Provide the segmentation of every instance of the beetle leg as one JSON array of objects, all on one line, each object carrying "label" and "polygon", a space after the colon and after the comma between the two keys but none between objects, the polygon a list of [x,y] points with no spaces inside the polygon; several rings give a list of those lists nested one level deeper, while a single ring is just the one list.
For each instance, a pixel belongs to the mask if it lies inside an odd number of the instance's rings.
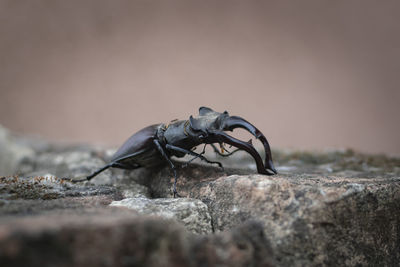
[{"label": "beetle leg", "polygon": [[63,181],[69,181],[67,182],[75,183],[87,181],[87,178],[84,176],[80,176],[78,177],[70,178],[68,177],[64,177],[60,179]]},{"label": "beetle leg", "polygon": [[196,157],[191,160],[193,160],[196,158],[200,158],[202,160],[206,161],[207,163],[214,164],[218,164],[219,166],[222,170],[224,169],[221,163],[220,162],[212,161],[209,160],[200,154],[196,153],[192,151],[175,146],[168,144],[166,144],[166,148],[169,150],[173,150],[187,154],[189,154]]},{"label": "beetle leg", "polygon": [[[182,167],[183,168],[187,166],[187,165],[199,157],[196,156],[194,157],[188,161],[183,164]],[[204,144],[202,152],[199,154],[201,155],[205,154],[206,145],[208,144]],[[193,151],[197,148],[195,147],[194,147],[190,150]]]},{"label": "beetle leg", "polygon": [[92,179],[92,178],[96,176],[100,173],[109,168],[112,167],[113,164],[111,163],[112,164],[108,164],[96,171],[90,175],[86,177],[87,182],[88,181]]},{"label": "beetle leg", "polygon": [[210,144],[213,148],[215,153],[219,155],[219,156],[226,157],[227,157],[235,153],[241,149],[236,149],[231,152],[230,152],[226,149],[225,148],[223,149],[229,153],[225,154],[221,153],[218,149],[214,144]]},{"label": "beetle leg", "polygon": [[[88,181],[92,179],[94,177],[98,175],[98,174],[111,167],[113,167],[113,165],[114,164],[110,163],[97,170],[88,176],[85,177],[85,176],[76,177],[74,180],[74,178],[62,178],[62,180],[65,180],[74,183]],[[79,178],[80,179],[75,179],[77,178]]]},{"label": "beetle leg", "polygon": [[[234,150],[231,152],[230,152],[225,148],[223,149],[229,153],[225,154],[224,154],[220,152],[214,144],[209,144],[213,147],[215,154],[216,152],[219,156],[226,157],[230,156],[239,151],[241,150],[238,148]],[[252,145],[252,139],[250,139],[247,143],[251,145]],[[229,146],[232,147],[232,145]]]},{"label": "beetle leg", "polygon": [[176,168],[174,164],[172,162],[169,157],[166,153],[164,149],[161,145],[159,141],[155,139],[153,141],[155,144],[157,148],[165,160],[169,163],[172,170],[174,174],[173,194],[174,198],[177,197],[175,196],[181,197],[177,192],[176,186],[178,177],[177,176]]},{"label": "beetle leg", "polygon": [[199,154],[203,155],[205,152],[207,144],[204,144],[202,152]]}]

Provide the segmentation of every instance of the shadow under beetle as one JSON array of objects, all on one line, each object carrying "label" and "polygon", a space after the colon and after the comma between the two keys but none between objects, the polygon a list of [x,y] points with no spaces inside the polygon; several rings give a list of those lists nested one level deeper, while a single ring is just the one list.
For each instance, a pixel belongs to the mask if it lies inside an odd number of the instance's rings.
[{"label": "shadow under beetle", "polygon": [[[171,160],[172,156],[178,157],[183,157],[187,154],[194,156],[189,162],[197,158],[207,162],[217,164],[222,168],[221,162],[210,161],[203,156],[205,150],[200,154],[191,150],[201,144],[208,144],[212,145],[217,153],[223,156],[231,155],[238,150],[243,150],[250,154],[254,159],[257,167],[257,172],[261,174],[272,175],[277,173],[272,161],[270,147],[266,138],[257,128],[243,118],[236,116],[229,116],[227,111],[220,113],[206,107],[199,107],[199,116],[195,117],[191,116],[188,120],[176,120],[172,121],[168,124],[157,124],[149,126],[132,135],[117,151],[112,157],[109,163],[82,180],[75,180],[75,182],[90,180],[103,171],[111,167],[131,170],[142,167],[147,168],[166,162],[169,164],[174,174],[174,179],[173,191],[174,197],[178,195],[176,190],[177,176],[176,168]],[[227,134],[223,131],[232,131],[236,128],[242,128],[248,131],[263,144],[265,152],[265,164],[259,154],[251,143],[242,141]],[[235,151],[228,154],[223,154],[223,142],[237,148]],[[220,144],[222,154],[217,150],[214,144]]]}]

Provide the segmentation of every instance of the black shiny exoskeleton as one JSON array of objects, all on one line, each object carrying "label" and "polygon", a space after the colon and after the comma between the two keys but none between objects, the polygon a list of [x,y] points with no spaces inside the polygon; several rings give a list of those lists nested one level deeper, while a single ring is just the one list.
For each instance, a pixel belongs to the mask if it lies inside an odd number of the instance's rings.
[{"label": "black shiny exoskeleton", "polygon": [[[200,107],[199,112],[199,116],[195,117],[190,116],[189,120],[177,120],[173,121],[168,124],[157,124],[149,126],[139,131],[130,137],[117,151],[112,157],[110,163],[85,178],[89,180],[110,167],[126,169],[134,169],[142,167],[148,168],[167,161],[174,173],[175,178],[173,192],[175,197],[177,193],[176,188],[177,176],[176,169],[170,158],[173,156],[178,157],[182,157],[189,154],[202,159],[209,163],[215,163],[222,167],[220,163],[207,160],[203,155],[193,152],[192,148],[202,144],[221,144],[226,143],[240,150],[244,150],[254,158],[257,168],[257,172],[261,174],[272,175],[277,173],[272,162],[270,147],[264,135],[254,126],[242,118],[235,116],[229,116],[228,112],[218,113],[207,107]],[[244,142],[225,133],[224,131],[231,131],[236,128],[244,128],[263,143],[265,154],[265,163],[250,142]]]}]

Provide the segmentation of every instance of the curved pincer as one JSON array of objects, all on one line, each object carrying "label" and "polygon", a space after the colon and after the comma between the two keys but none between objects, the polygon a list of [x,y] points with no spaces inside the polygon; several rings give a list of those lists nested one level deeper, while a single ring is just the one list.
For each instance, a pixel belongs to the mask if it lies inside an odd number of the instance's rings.
[{"label": "curved pincer", "polygon": [[229,135],[223,132],[219,131],[209,131],[208,134],[209,143],[226,143],[244,151],[248,152],[254,159],[256,163],[258,173],[262,174],[273,175],[268,170],[264,165],[260,155],[252,145],[246,142],[244,142]]},{"label": "curved pincer", "polygon": [[[242,118],[238,116],[231,116],[223,120],[223,130],[227,130],[231,131],[236,128],[242,128],[250,132],[256,138],[260,140],[260,141],[263,145],[265,152],[265,169],[272,173],[267,173],[269,174],[277,174],[277,172],[273,164],[271,152],[269,144],[266,138],[261,131],[260,131],[253,125],[249,122]],[[253,148],[255,150],[251,145],[247,145]]]}]

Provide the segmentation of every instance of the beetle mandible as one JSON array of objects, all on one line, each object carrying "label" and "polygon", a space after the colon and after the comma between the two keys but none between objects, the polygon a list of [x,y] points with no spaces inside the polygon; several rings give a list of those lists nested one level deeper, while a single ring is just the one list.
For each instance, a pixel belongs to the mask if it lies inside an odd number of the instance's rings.
[{"label": "beetle mandible", "polygon": [[[188,120],[178,120],[172,121],[168,124],[155,124],[144,128],[131,136],[114,154],[108,164],[88,176],[83,180],[78,181],[90,180],[103,171],[111,167],[131,170],[142,167],[147,168],[155,166],[165,162],[169,164],[174,174],[173,194],[179,196],[176,189],[177,177],[176,167],[171,160],[171,156],[182,157],[187,154],[195,156],[191,161],[195,158],[199,158],[209,163],[215,163],[222,167],[220,162],[211,161],[203,156],[204,150],[200,154],[191,150],[201,144],[209,144],[213,146],[216,152],[221,155],[225,155],[216,150],[214,144],[219,144],[223,150],[223,142],[237,148],[237,150],[243,150],[250,154],[254,159],[257,167],[257,172],[261,174],[272,175],[277,173],[273,163],[269,144],[265,136],[254,126],[243,118],[236,116],[230,116],[227,111],[220,113],[213,110],[207,107],[199,107],[199,116],[195,117],[191,116]],[[265,164],[259,154],[251,143],[242,141],[227,134],[223,131],[232,131],[236,128],[242,128],[248,131],[262,143],[265,151]]]}]

